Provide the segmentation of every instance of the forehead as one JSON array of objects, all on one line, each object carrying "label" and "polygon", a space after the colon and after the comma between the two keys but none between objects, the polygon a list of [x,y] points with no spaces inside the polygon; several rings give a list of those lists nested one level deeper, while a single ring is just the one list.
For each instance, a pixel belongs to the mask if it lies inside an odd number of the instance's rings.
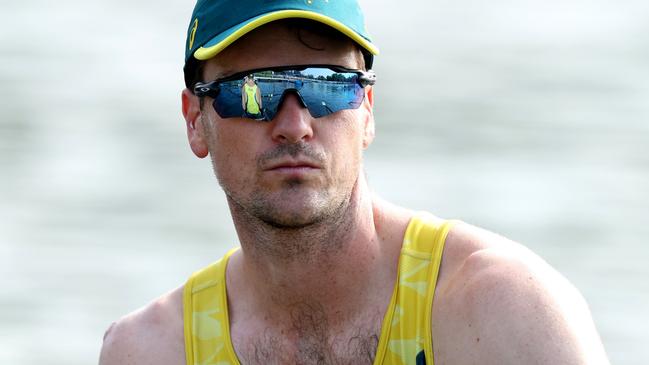
[{"label": "forehead", "polygon": [[364,67],[363,56],[359,49],[350,39],[318,26],[313,27],[303,22],[277,21],[263,26],[252,31],[241,38],[210,60],[206,61],[204,69],[204,77],[209,80],[224,77],[242,71],[267,67],[291,65],[318,64],[331,64],[353,69],[360,69]]}]

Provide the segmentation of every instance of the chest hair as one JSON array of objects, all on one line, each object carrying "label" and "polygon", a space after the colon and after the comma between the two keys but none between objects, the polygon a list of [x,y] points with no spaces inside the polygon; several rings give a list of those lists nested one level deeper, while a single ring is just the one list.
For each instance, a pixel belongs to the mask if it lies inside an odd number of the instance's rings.
[{"label": "chest hair", "polygon": [[285,328],[280,329],[267,327],[256,332],[248,332],[248,338],[240,338],[235,341],[235,348],[242,365],[284,365],[288,364],[305,365],[372,365],[376,355],[379,339],[382,315],[378,313],[367,315],[361,319],[350,321],[337,330],[331,327],[331,321],[326,318],[323,308],[317,305],[310,305],[300,304],[291,309],[291,319]]}]

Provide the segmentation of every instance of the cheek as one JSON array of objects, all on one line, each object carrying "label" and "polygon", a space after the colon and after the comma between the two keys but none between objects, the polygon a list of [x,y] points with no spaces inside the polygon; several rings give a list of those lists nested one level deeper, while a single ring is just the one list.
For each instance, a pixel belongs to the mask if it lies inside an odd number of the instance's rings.
[{"label": "cheek", "polygon": [[209,145],[210,153],[215,172],[220,182],[238,184],[247,179],[247,171],[254,169],[256,165],[255,158],[255,152],[252,147],[256,144],[253,140],[254,134],[238,130],[242,128],[233,128],[225,122],[224,125],[214,129]]},{"label": "cheek", "polygon": [[330,153],[335,164],[334,168],[343,172],[340,174],[346,178],[357,175],[359,170],[362,159],[363,147],[363,138],[362,129],[359,124],[358,120],[353,118],[353,114],[336,122],[336,127],[331,129],[336,131],[331,137],[332,139],[328,153]]}]

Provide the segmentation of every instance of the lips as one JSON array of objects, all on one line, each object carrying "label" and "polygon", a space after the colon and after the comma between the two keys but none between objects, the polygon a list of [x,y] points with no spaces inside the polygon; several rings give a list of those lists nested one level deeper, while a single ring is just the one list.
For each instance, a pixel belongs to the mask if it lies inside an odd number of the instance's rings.
[{"label": "lips", "polygon": [[308,160],[282,160],[269,164],[265,170],[270,171],[287,169],[285,170],[298,169],[318,169],[322,168],[316,163]]},{"label": "lips", "polygon": [[268,171],[284,171],[288,172],[303,171],[310,171],[323,168],[322,166],[317,160],[304,155],[290,156],[292,155],[283,155],[274,159],[272,158],[267,160],[265,164],[262,165],[263,170]]}]

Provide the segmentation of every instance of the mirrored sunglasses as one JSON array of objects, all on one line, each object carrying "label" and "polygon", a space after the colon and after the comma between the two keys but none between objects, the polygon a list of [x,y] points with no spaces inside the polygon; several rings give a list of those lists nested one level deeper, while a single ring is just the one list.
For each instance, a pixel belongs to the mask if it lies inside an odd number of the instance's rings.
[{"label": "mirrored sunglasses", "polygon": [[271,121],[277,113],[287,93],[295,93],[303,107],[307,108],[310,114],[316,119],[346,109],[357,109],[363,102],[365,95],[364,87],[374,84],[376,79],[374,72],[349,69],[330,65],[301,65],[299,66],[287,66],[253,70],[242,72],[206,83],[198,82],[194,88],[194,94],[200,97],[208,96],[214,99],[213,107],[221,118],[231,118],[240,117],[263,121]]}]

